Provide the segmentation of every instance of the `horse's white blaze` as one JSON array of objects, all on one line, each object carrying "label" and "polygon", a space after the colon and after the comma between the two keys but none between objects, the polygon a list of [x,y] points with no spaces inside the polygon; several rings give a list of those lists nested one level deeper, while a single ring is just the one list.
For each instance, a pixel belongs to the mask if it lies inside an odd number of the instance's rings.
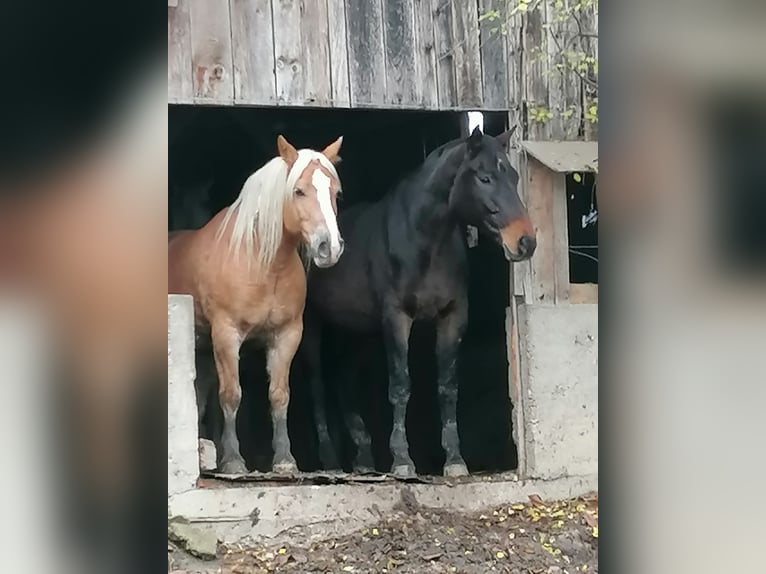
[{"label": "horse's white blaze", "polygon": [[334,255],[338,253],[340,249],[340,238],[335,215],[331,201],[331,193],[330,186],[332,180],[319,169],[314,169],[312,176],[312,183],[315,188],[320,208],[323,216],[330,236],[331,244],[331,253]]}]

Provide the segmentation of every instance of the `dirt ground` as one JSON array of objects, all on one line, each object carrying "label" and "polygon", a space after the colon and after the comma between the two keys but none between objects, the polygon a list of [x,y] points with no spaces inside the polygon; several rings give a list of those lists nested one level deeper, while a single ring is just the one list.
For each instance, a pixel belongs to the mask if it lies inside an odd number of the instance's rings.
[{"label": "dirt ground", "polygon": [[494,572],[509,574],[569,574],[598,571],[598,496],[594,495],[566,501],[543,501],[533,495],[528,503],[504,506],[482,514],[464,514],[404,506],[394,514],[347,536],[315,542],[309,547],[274,546],[258,547],[219,547],[219,560],[206,563],[191,561],[178,549],[169,547],[169,570],[178,574],[265,574],[275,572],[311,574],[328,573],[447,573],[468,574]]}]

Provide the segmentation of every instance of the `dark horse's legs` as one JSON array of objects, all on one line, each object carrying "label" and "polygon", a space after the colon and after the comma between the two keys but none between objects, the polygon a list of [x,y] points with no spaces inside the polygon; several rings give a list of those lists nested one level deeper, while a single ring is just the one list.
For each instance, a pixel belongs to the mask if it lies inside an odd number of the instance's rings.
[{"label": "dark horse's legs", "polygon": [[456,373],[456,363],[460,344],[465,328],[467,320],[466,308],[455,308],[438,320],[436,327],[437,340],[436,345],[436,352],[438,375],[438,388],[442,427],[442,445],[446,452],[446,459],[444,469],[444,476],[460,476],[467,475],[468,471],[460,452],[456,410],[458,389]]},{"label": "dark horse's legs", "polygon": [[394,307],[388,306],[384,311],[383,322],[383,329],[388,363],[389,379],[389,398],[393,408],[393,429],[390,438],[390,446],[393,457],[392,472],[399,475],[413,475],[416,469],[410,457],[405,425],[406,413],[410,395],[410,382],[408,366],[408,350],[409,338],[413,320],[401,310]]},{"label": "dark horse's legs", "polygon": [[322,375],[321,350],[321,325],[314,315],[307,309],[304,318],[304,329],[301,354],[304,358],[311,384],[312,398],[319,450],[319,460],[324,470],[334,469],[339,466],[335,448],[330,436],[327,418],[327,406],[324,383]]}]

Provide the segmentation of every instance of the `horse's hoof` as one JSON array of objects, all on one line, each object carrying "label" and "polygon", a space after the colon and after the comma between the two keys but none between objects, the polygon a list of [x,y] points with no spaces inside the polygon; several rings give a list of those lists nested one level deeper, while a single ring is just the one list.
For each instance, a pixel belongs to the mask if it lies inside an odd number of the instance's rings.
[{"label": "horse's hoof", "polygon": [[224,474],[247,474],[248,470],[245,464],[243,459],[238,458],[230,460],[223,461],[221,465],[220,472]]},{"label": "horse's hoof", "polygon": [[450,464],[444,467],[443,475],[446,477],[458,477],[467,476],[469,473],[467,468],[464,463],[456,463]]},{"label": "horse's hoof", "polygon": [[405,464],[403,465],[397,465],[392,468],[392,475],[399,477],[412,477],[416,475],[414,465]]},{"label": "horse's hoof", "polygon": [[319,455],[319,459],[323,469],[327,471],[336,469],[340,466],[336,456],[334,450],[330,448],[320,449]]},{"label": "horse's hoof", "polygon": [[278,474],[283,474],[287,475],[296,474],[298,471],[296,463],[288,461],[279,463],[273,465],[273,471]]}]

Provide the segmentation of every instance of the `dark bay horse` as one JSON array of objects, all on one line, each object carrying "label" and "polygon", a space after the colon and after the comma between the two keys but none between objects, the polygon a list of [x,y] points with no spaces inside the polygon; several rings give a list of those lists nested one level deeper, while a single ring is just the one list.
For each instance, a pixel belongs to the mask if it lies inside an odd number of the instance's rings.
[{"label": "dark bay horse", "polygon": [[[460,452],[456,415],[457,392],[456,363],[459,347],[467,322],[467,264],[466,225],[476,226],[482,235],[496,242],[511,262],[531,258],[536,246],[535,232],[516,190],[518,175],[509,162],[506,149],[513,129],[495,137],[485,135],[477,128],[470,136],[447,143],[431,153],[420,167],[378,203],[357,205],[341,213],[337,221],[348,245],[344,257],[335,267],[311,270],[309,277],[307,320],[318,321],[304,335],[305,358],[311,374],[322,464],[327,468],[333,449],[327,428],[324,393],[321,371],[319,341],[323,322],[350,332],[383,332],[389,375],[389,398],[393,408],[393,428],[389,442],[393,457],[393,473],[407,475],[415,474],[405,430],[405,415],[410,393],[408,350],[410,332],[414,320],[435,320],[438,388],[442,425],[442,445],[446,451],[445,476],[460,476],[468,472]],[[342,407],[350,435],[359,444],[366,431],[360,416]],[[372,456],[358,450],[355,468]],[[346,390],[339,390],[338,402],[343,403]]]},{"label": "dark bay horse", "polygon": [[219,448],[222,472],[247,473],[240,451],[235,424],[242,394],[239,378],[240,347],[246,339],[256,337],[265,343],[273,430],[274,470],[285,473],[296,470],[287,430],[290,366],[301,340],[306,292],[306,269],[297,249],[302,245],[318,268],[335,265],[343,252],[344,245],[336,224],[336,197],[341,185],[334,165],[338,160],[341,138],[322,151],[297,150],[280,135],[277,142],[280,154],[249,177],[236,201],[198,230],[173,232],[169,238],[168,269],[168,293],[193,294],[197,327],[211,335],[223,415],[223,430]]}]

